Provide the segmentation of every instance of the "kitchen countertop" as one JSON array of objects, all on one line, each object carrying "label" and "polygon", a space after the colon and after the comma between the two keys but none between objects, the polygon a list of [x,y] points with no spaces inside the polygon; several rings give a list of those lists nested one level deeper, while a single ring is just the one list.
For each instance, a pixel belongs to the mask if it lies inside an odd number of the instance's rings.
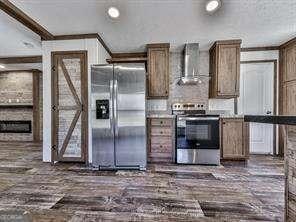
[{"label": "kitchen countertop", "polygon": [[175,115],[162,113],[149,113],[151,114],[147,114],[147,118],[175,118]]},{"label": "kitchen countertop", "polygon": [[[166,113],[148,113],[147,116],[147,118],[175,118],[176,115],[174,115]],[[220,118],[244,118],[244,115],[240,115],[228,114],[220,114]]]},{"label": "kitchen countertop", "polygon": [[[240,115],[230,114],[220,114],[220,118],[228,119],[239,118],[243,118],[244,120],[244,122],[251,122],[266,123],[273,124],[292,125],[296,125],[296,116],[290,116],[270,115],[246,115],[238,114]],[[175,118],[175,115],[159,112],[161,113],[149,113],[147,114],[147,118]]]},{"label": "kitchen countertop", "polygon": [[253,122],[264,123],[273,124],[290,125],[296,125],[296,116],[290,116],[272,115],[244,115],[244,121],[247,122]]},{"label": "kitchen countertop", "polygon": [[222,114],[221,113],[220,118],[244,118],[244,115],[240,115],[230,114]]}]

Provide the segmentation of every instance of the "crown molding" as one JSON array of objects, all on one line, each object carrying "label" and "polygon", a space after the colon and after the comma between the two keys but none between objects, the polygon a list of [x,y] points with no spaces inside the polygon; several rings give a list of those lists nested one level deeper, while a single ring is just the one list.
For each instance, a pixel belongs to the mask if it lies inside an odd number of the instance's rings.
[{"label": "crown molding", "polygon": [[0,57],[0,63],[5,64],[15,64],[32,63],[42,63],[42,56],[26,56],[22,57]]},{"label": "crown molding", "polygon": [[18,21],[31,30],[35,33],[39,35],[43,41],[44,40],[52,39],[55,37],[54,36],[39,24],[30,17],[25,13],[9,1],[7,0],[0,0],[0,9]]}]

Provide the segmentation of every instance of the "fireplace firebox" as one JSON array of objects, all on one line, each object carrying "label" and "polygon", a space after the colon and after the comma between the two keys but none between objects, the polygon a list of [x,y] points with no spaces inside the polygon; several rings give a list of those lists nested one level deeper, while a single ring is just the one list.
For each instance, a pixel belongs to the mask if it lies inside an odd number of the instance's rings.
[{"label": "fireplace firebox", "polygon": [[31,121],[27,121],[19,120],[16,121],[12,120],[0,120],[0,133],[32,133],[32,125]]}]

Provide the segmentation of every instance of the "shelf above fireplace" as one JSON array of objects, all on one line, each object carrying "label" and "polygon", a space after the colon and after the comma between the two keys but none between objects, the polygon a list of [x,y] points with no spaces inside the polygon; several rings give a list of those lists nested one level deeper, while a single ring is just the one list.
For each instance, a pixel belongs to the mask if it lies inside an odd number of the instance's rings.
[{"label": "shelf above fireplace", "polygon": [[33,105],[31,104],[0,104],[0,109],[33,109]]}]

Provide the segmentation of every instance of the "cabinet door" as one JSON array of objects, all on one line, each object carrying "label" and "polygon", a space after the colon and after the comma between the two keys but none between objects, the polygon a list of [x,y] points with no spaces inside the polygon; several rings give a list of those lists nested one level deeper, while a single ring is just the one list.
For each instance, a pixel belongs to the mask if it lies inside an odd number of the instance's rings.
[{"label": "cabinet door", "polygon": [[285,49],[285,69],[286,73],[285,71],[284,79],[285,81],[289,81],[296,80],[296,44],[294,44]]},{"label": "cabinet door", "polygon": [[149,74],[148,81],[149,86],[148,89],[148,94],[149,98],[167,98],[169,93],[169,53],[168,48],[149,48],[148,51],[148,76]]},{"label": "cabinet door", "polygon": [[218,75],[217,73],[218,79],[218,85],[217,94],[221,96],[230,97],[234,97],[239,95],[239,83],[240,61],[240,50],[239,45],[219,45],[218,52]]},{"label": "cabinet door", "polygon": [[285,101],[284,114],[287,115],[296,115],[296,81],[294,81],[286,83],[284,87],[285,93],[284,92],[285,97]]},{"label": "cabinet door", "polygon": [[222,150],[223,158],[244,158],[246,154],[245,152],[244,145],[244,122],[240,119],[233,119],[229,120],[222,120]]},{"label": "cabinet door", "polygon": [[209,58],[209,72],[211,79],[210,77],[209,84],[209,97],[211,98],[215,98],[217,94],[217,85],[216,87],[217,79],[217,71],[216,73],[217,67],[216,62],[217,64],[216,58],[217,48],[215,47],[210,51]]}]

